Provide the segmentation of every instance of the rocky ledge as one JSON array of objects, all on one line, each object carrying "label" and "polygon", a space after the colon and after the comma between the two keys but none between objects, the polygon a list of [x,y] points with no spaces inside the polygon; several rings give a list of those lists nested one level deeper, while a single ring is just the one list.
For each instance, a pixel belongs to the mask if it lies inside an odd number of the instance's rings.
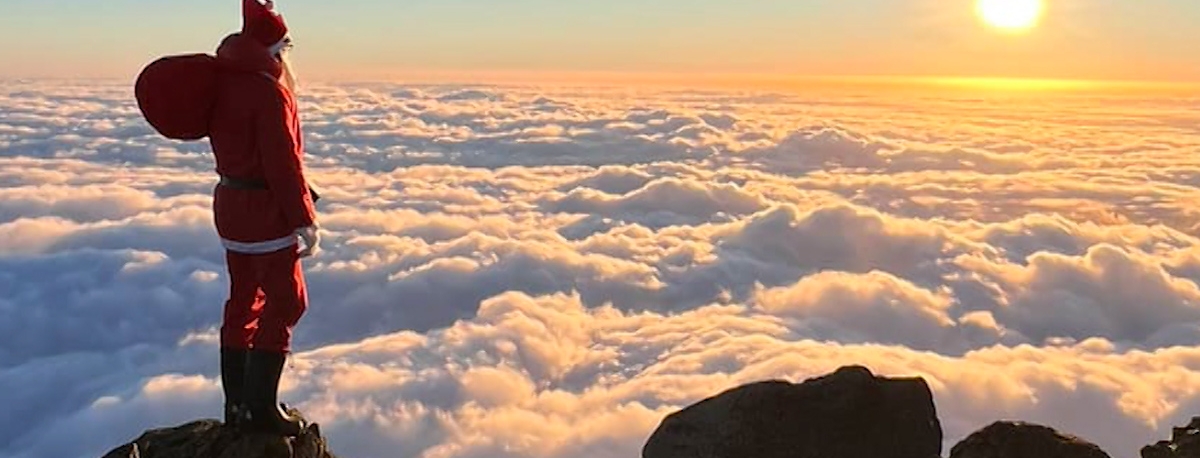
[{"label": "rocky ledge", "polygon": [[[192,422],[175,427],[149,430],[131,442],[111,450],[102,458],[338,458],[327,450],[327,441],[321,436],[319,424],[312,424],[300,436],[293,438],[254,434],[245,434],[224,426],[221,421],[206,419]],[[294,414],[303,415],[294,409],[289,409]]]}]

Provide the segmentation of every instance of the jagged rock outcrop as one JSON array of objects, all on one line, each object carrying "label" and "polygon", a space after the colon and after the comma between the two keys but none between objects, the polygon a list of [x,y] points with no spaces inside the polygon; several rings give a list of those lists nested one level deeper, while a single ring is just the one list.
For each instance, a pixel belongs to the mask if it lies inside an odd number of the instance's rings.
[{"label": "jagged rock outcrop", "polygon": [[806,458],[828,457],[849,458],[939,458],[942,446],[942,432],[929,386],[922,378],[889,378],[876,376],[863,366],[845,366],[832,373],[796,384],[778,380],[752,383],[725,391],[667,416],[651,436],[641,451],[643,458]]},{"label": "jagged rock outcrop", "polygon": [[951,448],[950,458],[1112,458],[1095,444],[1075,436],[1064,434],[1050,427],[1026,422],[997,421],[971,434]]},{"label": "jagged rock outcrop", "polygon": [[[149,430],[131,442],[111,450],[102,458],[338,458],[327,450],[327,442],[321,435],[319,425],[313,424],[297,438],[285,438],[267,435],[243,434],[225,426],[218,420],[199,420],[174,427]],[[295,414],[300,414],[293,409],[288,409]]]},{"label": "jagged rock outcrop", "polygon": [[1140,453],[1142,458],[1200,458],[1200,417],[1193,417],[1190,423],[1185,427],[1177,427],[1173,428],[1171,439],[1160,441],[1142,448]]}]

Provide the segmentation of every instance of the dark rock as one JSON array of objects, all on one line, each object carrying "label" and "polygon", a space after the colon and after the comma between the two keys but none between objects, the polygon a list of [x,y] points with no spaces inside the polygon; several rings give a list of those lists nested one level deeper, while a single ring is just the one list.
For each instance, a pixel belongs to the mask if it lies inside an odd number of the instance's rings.
[{"label": "dark rock", "polygon": [[950,458],[1112,458],[1095,444],[1077,437],[1061,433],[1050,427],[1024,422],[997,421],[986,427],[973,433],[952,447]]},{"label": "dark rock", "polygon": [[776,380],[752,383],[731,389],[668,415],[650,437],[641,451],[644,458],[939,458],[942,446],[942,432],[929,387],[922,378],[879,378],[862,366],[846,366],[833,373],[797,384]]},{"label": "dark rock", "polygon": [[[327,448],[327,442],[321,435],[319,425],[313,423],[299,436],[294,438],[242,433],[226,427],[218,420],[200,420],[174,427],[149,430],[133,441],[111,450],[102,458],[337,458]],[[299,411],[288,409],[298,415]]]},{"label": "dark rock", "polygon": [[1170,440],[1164,440],[1142,448],[1141,453],[1142,458],[1200,458],[1200,417],[1193,417],[1188,426],[1172,428],[1172,436]]}]

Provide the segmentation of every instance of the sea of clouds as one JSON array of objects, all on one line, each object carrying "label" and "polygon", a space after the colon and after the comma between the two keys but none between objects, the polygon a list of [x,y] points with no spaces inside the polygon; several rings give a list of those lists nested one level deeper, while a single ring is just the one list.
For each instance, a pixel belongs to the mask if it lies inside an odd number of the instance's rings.
[{"label": "sea of clouds", "polygon": [[[777,378],[798,381],[857,363],[884,375],[922,376],[932,385],[948,446],[995,419],[1019,419],[1045,423],[1099,444],[1118,457],[1131,457],[1200,410],[1200,98],[1168,94],[921,92],[838,88],[788,92],[630,88],[344,84],[307,86],[302,103],[311,178],[322,191],[323,254],[305,262],[312,305],[299,326],[281,397],[319,422],[338,455],[358,458],[633,457],[665,414],[742,383]],[[213,167],[207,144],[164,141],[142,121],[126,82],[4,81],[0,90],[0,458],[94,458],[150,429],[221,414],[216,328],[227,289],[224,258],[210,219]]]}]

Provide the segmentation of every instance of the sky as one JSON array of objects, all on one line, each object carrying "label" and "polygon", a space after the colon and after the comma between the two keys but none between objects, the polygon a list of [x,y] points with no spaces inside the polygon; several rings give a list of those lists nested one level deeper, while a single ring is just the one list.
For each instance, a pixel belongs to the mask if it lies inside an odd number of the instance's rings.
[{"label": "sky", "polygon": [[[565,2],[549,0],[466,0],[348,1],[282,0],[277,4],[292,26],[297,43],[296,60],[308,77],[322,80],[377,79],[443,72],[471,75],[630,74],[841,76],[920,76],[1175,81],[1200,81],[1200,62],[1190,44],[1200,41],[1200,3],[1189,0],[1051,0],[1039,25],[1023,33],[1009,33],[983,24],[975,14],[975,0],[666,0],[651,2],[624,0]],[[0,77],[131,77],[146,63],[163,54],[212,51],[223,35],[241,27],[238,1],[118,0],[99,2],[72,0],[0,0]]]}]

